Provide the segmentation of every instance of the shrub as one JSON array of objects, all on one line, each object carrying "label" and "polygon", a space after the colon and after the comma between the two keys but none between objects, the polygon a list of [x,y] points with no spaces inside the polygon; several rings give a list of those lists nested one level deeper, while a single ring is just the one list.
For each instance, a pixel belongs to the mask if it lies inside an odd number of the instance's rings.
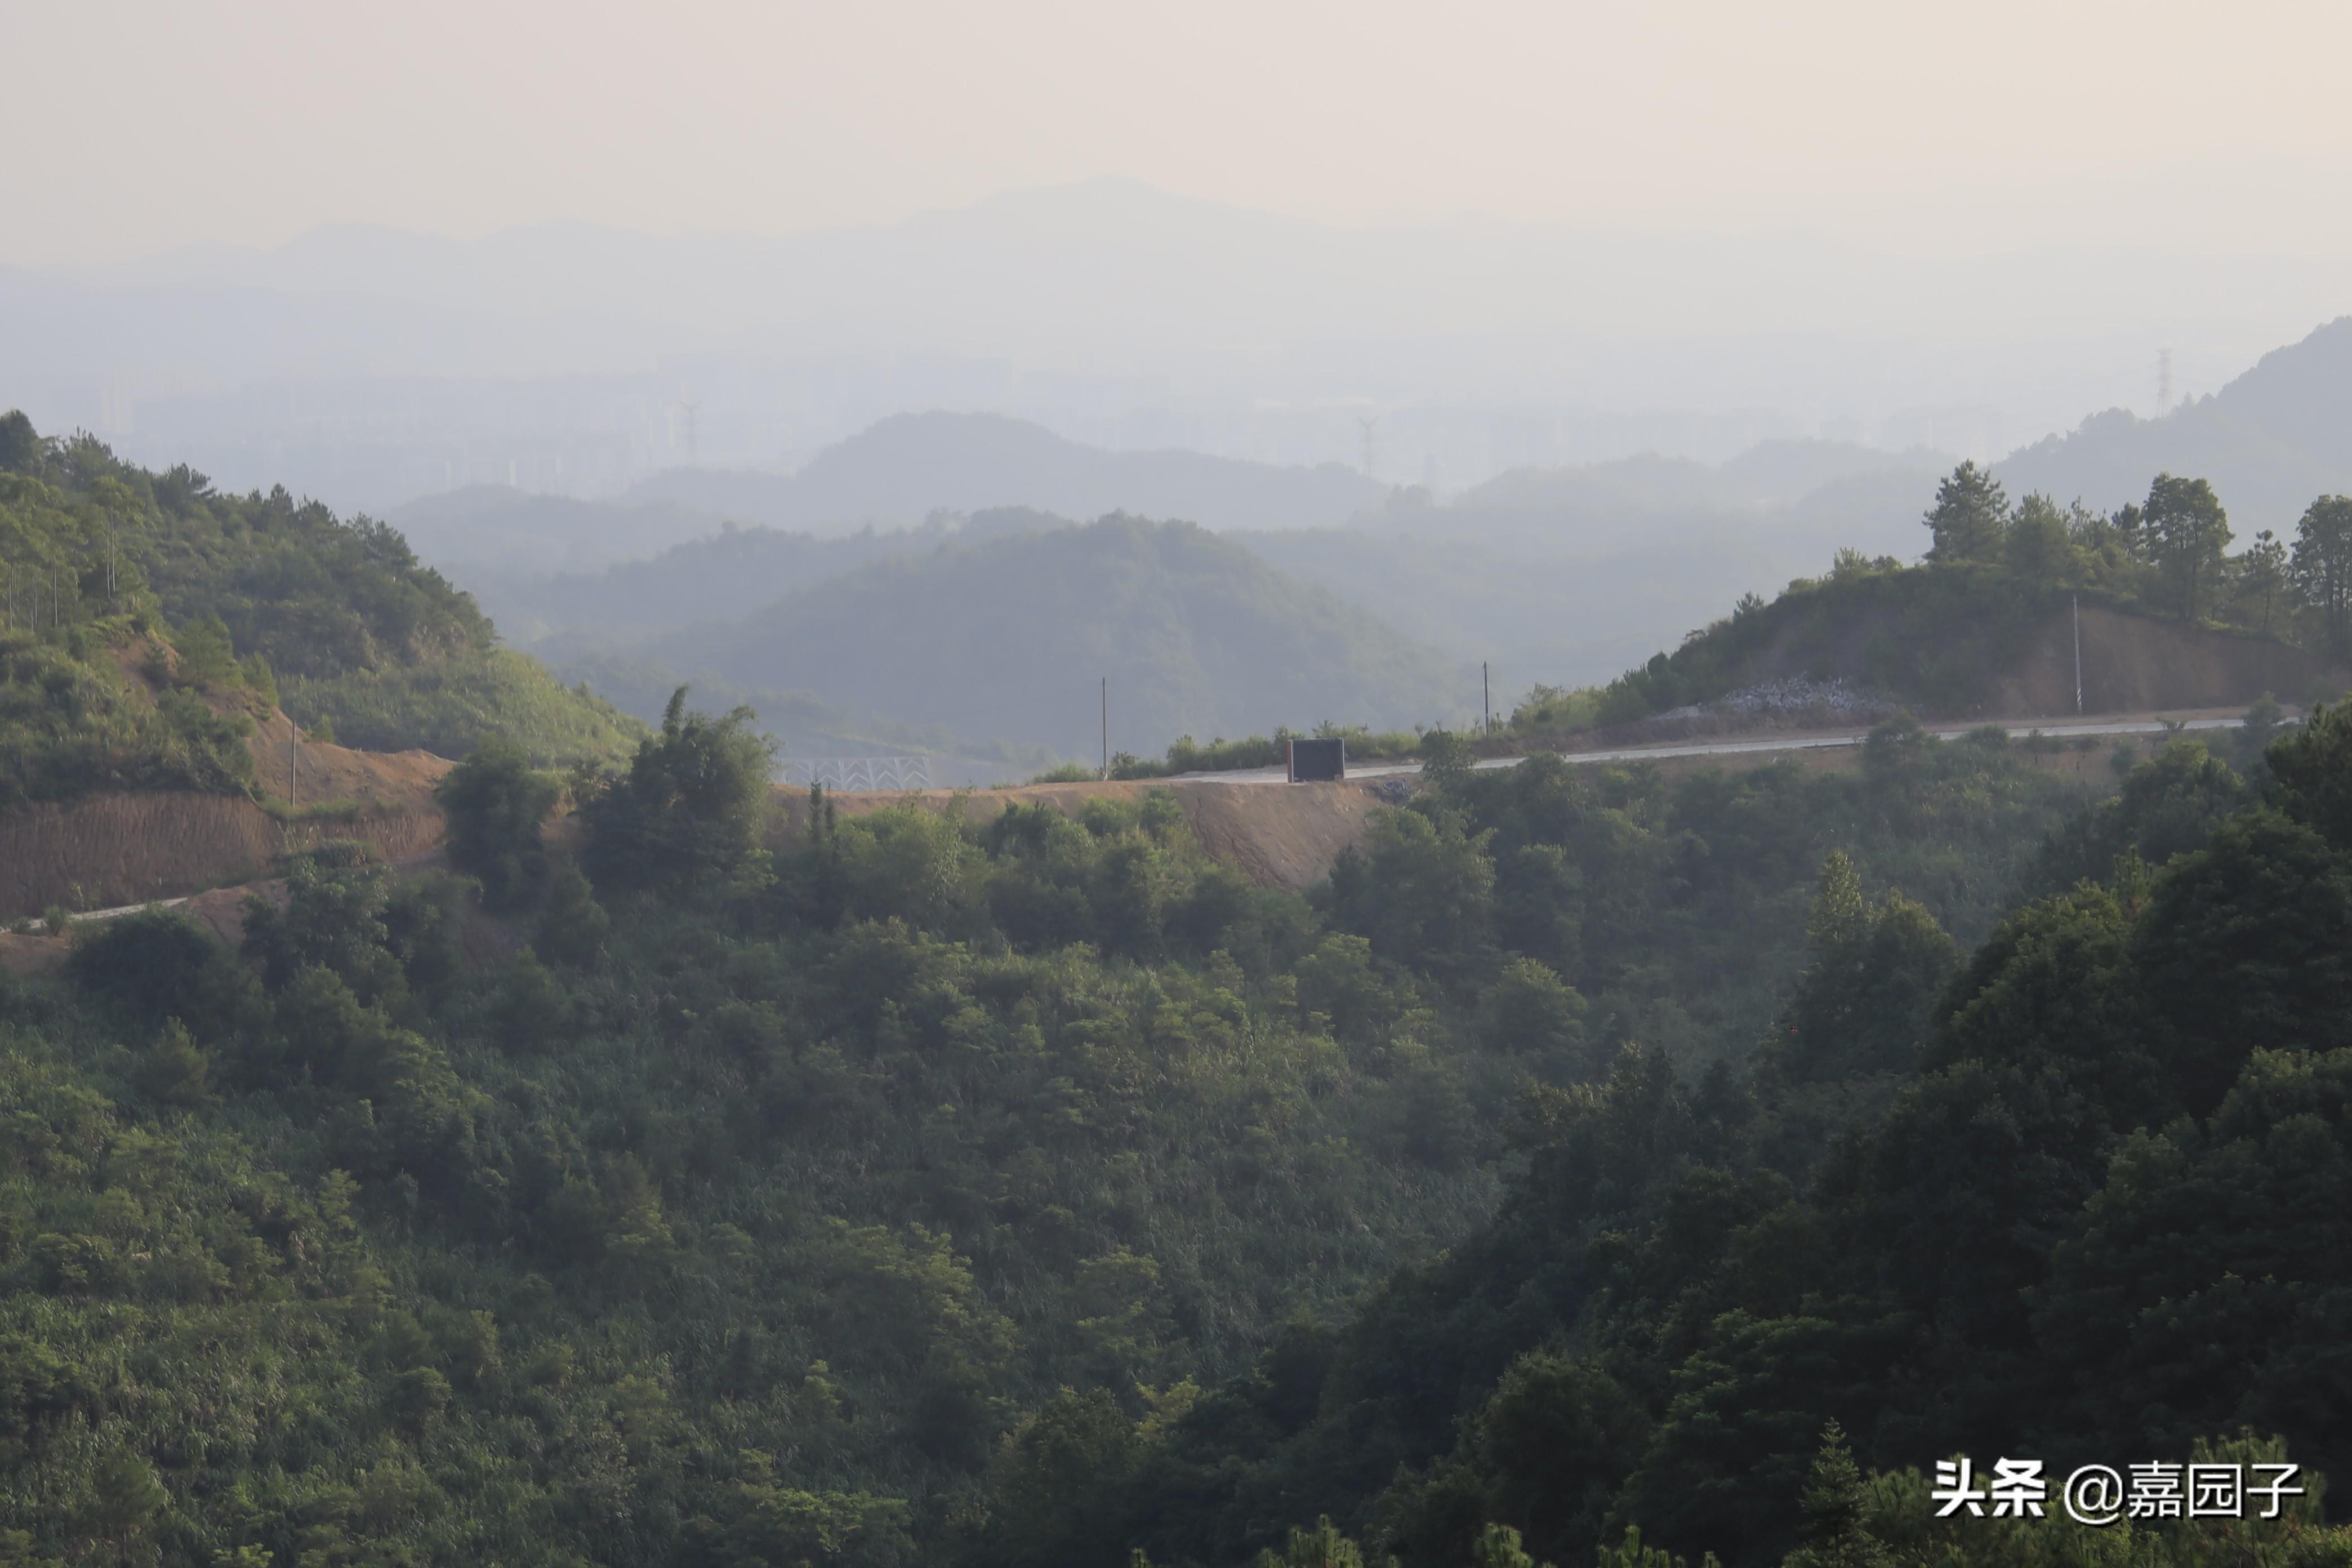
[{"label": "shrub", "polygon": [[667,704],[660,733],[640,742],[629,769],[583,808],[589,827],[586,859],[589,873],[600,886],[675,894],[731,882],[757,881],[765,865],[758,842],[770,807],[773,742],[751,728],[757,715],[741,706],[720,718],[687,710],[685,687],[679,687]]},{"label": "shrub", "polygon": [[549,875],[541,826],[558,798],[559,787],[553,778],[532,770],[522,749],[509,741],[492,740],[477,748],[439,782],[435,792],[448,817],[448,852],[453,865],[481,880],[484,905],[494,910],[510,910],[537,898]]},{"label": "shrub", "polygon": [[73,956],[66,960],[66,974],[87,994],[104,997],[142,1030],[159,1030],[168,1018],[179,1018],[201,1037],[218,1037],[231,1031],[254,995],[254,979],[211,931],[173,910],[141,910],[104,921],[88,921],[74,931]]}]

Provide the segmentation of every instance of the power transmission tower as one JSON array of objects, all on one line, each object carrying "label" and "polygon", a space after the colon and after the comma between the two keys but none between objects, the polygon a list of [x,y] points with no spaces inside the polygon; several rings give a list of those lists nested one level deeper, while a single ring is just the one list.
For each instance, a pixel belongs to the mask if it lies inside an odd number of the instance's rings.
[{"label": "power transmission tower", "polygon": [[1363,453],[1363,472],[1368,479],[1375,478],[1378,416],[1358,418],[1362,433]]},{"label": "power transmission tower", "polygon": [[2157,384],[2158,416],[2170,412],[2173,400],[2172,351],[2168,348],[2159,349]]},{"label": "power transmission tower", "polygon": [[681,400],[681,405],[687,416],[687,434],[689,455],[689,466],[698,466],[698,402]]}]

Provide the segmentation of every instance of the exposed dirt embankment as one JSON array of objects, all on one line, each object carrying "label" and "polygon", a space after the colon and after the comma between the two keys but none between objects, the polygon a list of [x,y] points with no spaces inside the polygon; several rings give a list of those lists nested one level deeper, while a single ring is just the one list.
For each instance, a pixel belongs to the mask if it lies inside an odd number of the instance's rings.
[{"label": "exposed dirt embankment", "polygon": [[[453,764],[427,752],[375,753],[305,741],[299,749],[299,814],[274,814],[247,798],[179,792],[97,795],[62,804],[28,805],[0,815],[0,920],[37,913],[53,904],[85,910],[170,897],[264,875],[278,855],[338,838],[362,841],[391,860],[436,849],[444,836],[444,819],[432,796],[433,784]],[[289,785],[290,724],[275,710],[261,721],[252,742],[259,784],[268,795],[284,800]]]},{"label": "exposed dirt embankment", "polygon": [[54,904],[82,910],[136,903],[263,876],[278,855],[333,839],[354,839],[371,845],[387,858],[403,858],[435,848],[443,837],[443,816],[431,806],[384,805],[350,814],[279,820],[248,799],[175,792],[95,796],[67,804],[29,805],[0,816],[0,919],[37,913]]},{"label": "exposed dirt embankment", "polygon": [[[2081,610],[2083,711],[2093,713],[2244,707],[2266,693],[2294,704],[2342,682],[2345,674],[2308,652],[2273,640],[2193,627],[2087,606]],[[2072,715],[2075,710],[2074,625],[2070,614],[2061,609],[2045,618],[2018,651],[1990,705],[1990,711],[2033,716]]]},{"label": "exposed dirt embankment", "polygon": [[[2269,638],[2210,629],[2085,605],[2080,610],[2083,690],[2080,712],[2091,714],[2245,707],[2267,692],[2286,703],[2302,703],[2326,688],[2339,689],[2348,675],[2308,652]],[[2074,617],[2062,603],[2034,618],[1995,663],[1976,713],[2022,719],[2075,715]],[[1808,621],[1795,621],[1748,661],[1742,679],[1754,681],[1790,679],[1820,668],[1853,676],[1867,672],[1873,641],[1915,635],[1892,610],[1853,616],[1830,629]],[[1970,713],[1922,711],[1930,717],[1966,718]]]},{"label": "exposed dirt embankment", "polygon": [[434,784],[454,765],[450,761],[419,749],[390,753],[362,751],[304,739],[298,754],[289,746],[292,725],[283,713],[274,710],[259,722],[250,742],[258,785],[268,795],[304,805],[338,801],[408,807],[431,806]]},{"label": "exposed dirt embankment", "polygon": [[[1299,890],[1325,878],[1342,849],[1360,840],[1381,797],[1372,784],[1346,782],[1309,784],[1217,783],[1181,780],[1045,784],[982,792],[935,791],[830,795],[840,815],[856,816],[907,802],[985,822],[1012,804],[1044,805],[1075,816],[1091,798],[1134,799],[1154,789],[1170,791],[1181,805],[1196,839],[1207,853],[1264,886]],[[779,792],[787,819],[786,839],[794,842],[806,828],[808,796],[805,791]]]}]

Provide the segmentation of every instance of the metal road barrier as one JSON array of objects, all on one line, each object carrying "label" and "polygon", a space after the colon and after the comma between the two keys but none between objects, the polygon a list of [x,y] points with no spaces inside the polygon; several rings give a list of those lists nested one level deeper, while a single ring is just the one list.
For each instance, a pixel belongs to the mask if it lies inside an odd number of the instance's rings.
[{"label": "metal road barrier", "polygon": [[807,759],[785,758],[781,764],[782,783],[804,786],[821,784],[829,789],[854,792],[872,792],[927,789],[930,787],[927,757],[916,756]]}]

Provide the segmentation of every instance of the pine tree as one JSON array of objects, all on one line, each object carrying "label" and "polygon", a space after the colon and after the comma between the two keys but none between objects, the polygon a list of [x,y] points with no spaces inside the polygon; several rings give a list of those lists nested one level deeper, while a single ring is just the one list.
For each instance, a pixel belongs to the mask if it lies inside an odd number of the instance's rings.
[{"label": "pine tree", "polygon": [[1840,1425],[1832,1419],[1824,1426],[1822,1445],[1801,1494],[1803,1544],[1786,1560],[1786,1568],[1885,1568],[1891,1561],[1886,1546],[1868,1531],[1863,1518],[1864,1497],[1862,1477]]},{"label": "pine tree", "polygon": [[2159,474],[2152,484],[2143,516],[2151,556],[2172,581],[2184,620],[2197,621],[2202,589],[2221,569],[2223,552],[2233,537],[2225,511],[2208,481]]},{"label": "pine tree", "polygon": [[1519,1531],[1507,1525],[1488,1523],[1474,1543],[1472,1554],[1475,1568],[1538,1568],[1535,1561],[1523,1548]]},{"label": "pine tree", "polygon": [[2299,521],[2289,568],[2299,590],[2323,612],[2329,653],[2341,659],[2352,649],[2352,497],[2337,495],[2315,499]]},{"label": "pine tree", "polygon": [[1965,461],[1938,485],[1935,504],[1922,519],[1934,538],[1928,559],[1940,563],[1990,559],[1998,552],[2007,525],[2008,507],[2004,489],[1988,470],[1981,469],[1972,461]]}]

